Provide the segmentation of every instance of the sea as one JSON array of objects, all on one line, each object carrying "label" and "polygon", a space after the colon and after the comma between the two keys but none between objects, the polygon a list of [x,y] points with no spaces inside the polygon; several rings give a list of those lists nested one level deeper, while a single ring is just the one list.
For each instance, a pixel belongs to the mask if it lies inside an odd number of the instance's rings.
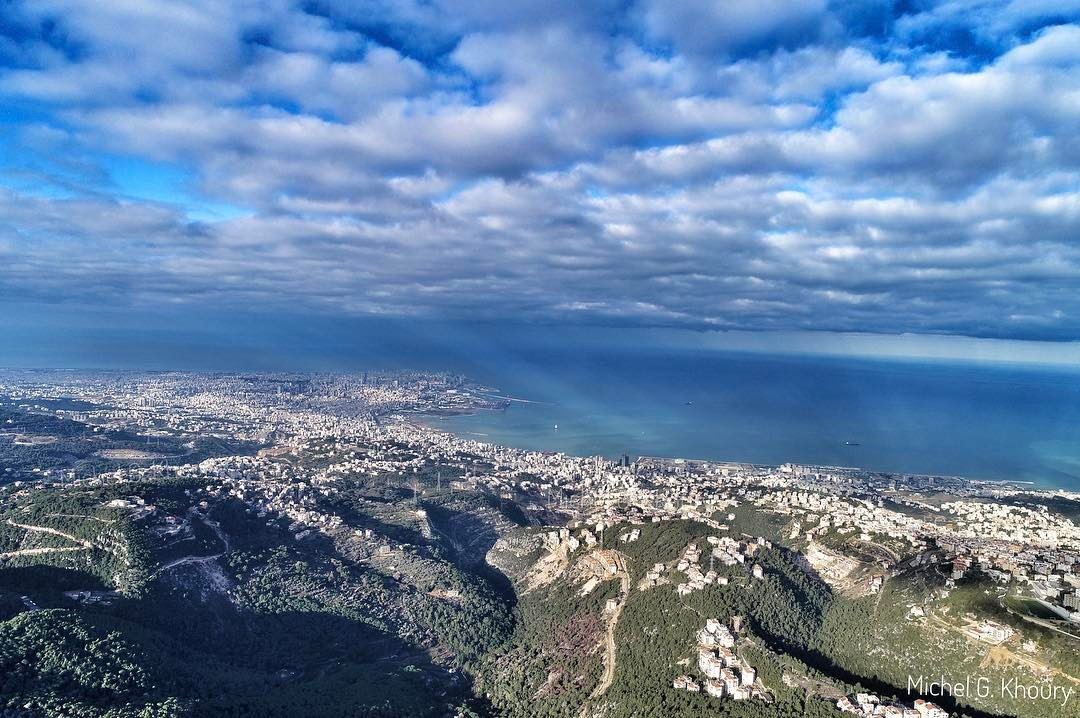
[{"label": "sea", "polygon": [[432,425],[471,438],[526,449],[612,457],[658,456],[773,464],[788,462],[859,467],[881,471],[1032,483],[1040,487],[1080,491],[1080,369],[1009,364],[863,359],[703,351],[563,350],[553,349],[467,367],[470,377],[513,399],[505,410],[426,420]]}]

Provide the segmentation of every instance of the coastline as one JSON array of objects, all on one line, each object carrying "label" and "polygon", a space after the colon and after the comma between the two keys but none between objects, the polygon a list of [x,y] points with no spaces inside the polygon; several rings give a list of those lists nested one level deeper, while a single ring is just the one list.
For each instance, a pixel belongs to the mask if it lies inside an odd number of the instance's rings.
[{"label": "coastline", "polygon": [[[1035,481],[1014,479],[986,479],[953,474],[897,471],[863,466],[842,466],[799,461],[788,459],[772,462],[749,461],[727,458],[689,458],[681,456],[653,456],[639,455],[635,459],[662,462],[725,465],[765,468],[776,468],[786,464],[829,470],[850,471],[909,479],[928,479],[961,482],[977,486],[985,486],[992,490],[1010,490],[1016,493],[1057,496],[1080,501],[1080,491],[1068,487],[1043,485]],[[619,458],[596,453],[592,454],[570,453],[556,449],[537,449],[491,439],[491,434],[486,432],[464,431],[442,426],[436,426],[424,419],[444,420],[461,416],[471,416],[494,412],[494,409],[481,408],[470,414],[458,414],[450,415],[419,412],[410,415],[418,419],[415,423],[425,429],[447,434],[461,439],[524,452],[549,453],[584,458],[596,456],[610,460]]]}]

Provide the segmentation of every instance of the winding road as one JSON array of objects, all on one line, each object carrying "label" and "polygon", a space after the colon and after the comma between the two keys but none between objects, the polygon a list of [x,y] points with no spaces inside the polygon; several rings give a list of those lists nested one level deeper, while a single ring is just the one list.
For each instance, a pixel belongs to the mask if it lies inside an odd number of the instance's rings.
[{"label": "winding road", "polygon": [[0,559],[14,558],[22,556],[40,555],[52,553],[87,550],[91,548],[91,543],[72,535],[50,527],[21,524],[9,519],[5,522],[11,526],[31,532],[43,533],[60,537],[79,545],[68,547],[44,547],[21,549],[10,552],[0,553]]},{"label": "winding road", "polygon": [[[77,545],[66,547],[41,547],[21,549],[0,553],[0,560],[19,557],[88,550],[92,548],[91,542],[51,527],[22,524],[9,519],[5,522],[10,526],[32,532],[48,534],[68,540]],[[229,539],[218,523],[192,510],[191,516],[200,520],[213,531],[223,546],[223,550],[217,554],[206,556],[185,556],[162,565],[152,575],[154,576],[182,565],[212,561],[224,556],[230,549]]]}]

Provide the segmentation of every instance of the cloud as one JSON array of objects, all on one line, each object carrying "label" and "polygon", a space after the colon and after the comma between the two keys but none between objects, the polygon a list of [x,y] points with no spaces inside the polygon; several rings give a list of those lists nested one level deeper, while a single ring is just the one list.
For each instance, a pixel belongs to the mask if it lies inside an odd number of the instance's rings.
[{"label": "cloud", "polygon": [[[1080,53],[1076,8],[1066,5],[955,2],[851,7],[818,2],[461,3],[117,2],[102,8],[52,1],[5,4],[0,52],[0,100],[11,106],[0,174],[0,298],[124,307],[304,308],[333,315],[387,315],[717,329],[944,333],[1004,337],[1080,339]],[[115,175],[133,165],[158,169],[154,191],[138,192],[141,178]],[[207,221],[200,206],[230,207],[224,219]]]},{"label": "cloud", "polygon": [[683,2],[666,2],[662,0],[647,0],[641,7],[646,31],[654,39],[670,44],[675,51],[707,57],[726,56],[768,48],[800,46],[813,42],[822,34],[827,14],[826,0],[687,0]]}]

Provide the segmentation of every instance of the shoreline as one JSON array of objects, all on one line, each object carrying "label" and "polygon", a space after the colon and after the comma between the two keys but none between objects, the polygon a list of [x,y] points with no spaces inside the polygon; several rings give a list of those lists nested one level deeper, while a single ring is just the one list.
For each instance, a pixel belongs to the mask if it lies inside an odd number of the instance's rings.
[{"label": "shoreline", "polygon": [[[980,485],[988,485],[988,488],[1012,489],[1018,492],[1047,493],[1080,501],[1080,490],[1068,487],[1044,485],[1032,479],[991,479],[952,474],[937,474],[880,469],[863,466],[843,466],[787,459],[774,463],[755,461],[744,461],[730,458],[694,459],[678,456],[637,455],[637,459],[691,463],[724,464],[775,468],[787,464],[817,468],[856,471],[900,477],[909,479],[926,478],[960,481]],[[474,412],[448,415],[433,414],[417,412],[412,415],[422,420],[418,422],[427,429],[446,433],[467,440],[478,440],[474,437],[486,437],[481,443],[527,452],[553,453],[582,458],[597,456],[610,460],[614,457],[599,453],[584,455],[556,449],[533,449],[498,440],[491,440],[491,433],[476,431],[463,432],[443,426],[433,426],[422,419],[446,420],[461,417],[478,416],[485,412],[494,413],[494,409],[479,407]],[[521,403],[540,404],[546,403],[521,399]]]},{"label": "shoreline", "polygon": [[536,400],[532,400],[516,397],[487,392],[478,392],[478,394],[486,398],[503,400],[509,402],[529,404],[552,405],[551,402],[545,402]]}]

